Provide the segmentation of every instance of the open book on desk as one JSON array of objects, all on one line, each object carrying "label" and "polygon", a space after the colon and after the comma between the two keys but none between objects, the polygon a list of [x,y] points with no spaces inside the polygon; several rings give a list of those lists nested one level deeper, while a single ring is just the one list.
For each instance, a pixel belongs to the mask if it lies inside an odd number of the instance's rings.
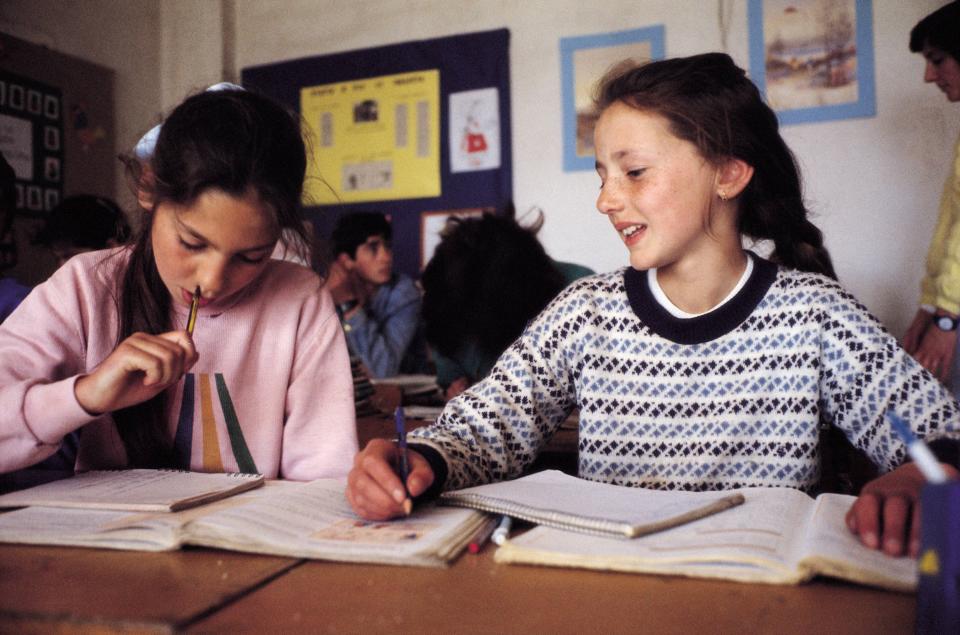
[{"label": "open book on desk", "polygon": [[478,486],[442,493],[440,499],[441,504],[466,507],[499,514],[570,531],[631,538],[661,531],[721,512],[744,502],[741,494],[726,492],[713,492],[701,495],[680,494],[619,486],[585,480],[554,470],[547,470],[513,480]]},{"label": "open book on desk", "polygon": [[63,507],[136,511],[176,511],[221,499],[263,485],[264,477],[259,474],[194,472],[168,469],[127,469],[91,471],[0,496],[0,508],[32,506]]},{"label": "open book on desk", "polygon": [[383,523],[364,521],[354,515],[344,497],[345,480],[322,479],[312,482],[268,481],[264,487],[207,505],[175,513],[131,513],[101,510],[30,507],[0,514],[0,542],[27,544],[76,546],[149,551],[174,550],[186,545],[201,546],[246,552],[337,561],[428,566],[441,566],[453,559],[466,545],[485,519],[483,514],[470,510],[420,505],[409,518]]},{"label": "open book on desk", "polygon": [[[587,537],[547,527],[537,527],[506,542],[495,554],[495,561],[724,579],[775,584],[797,584],[821,575],[897,591],[912,591],[916,585],[916,560],[909,557],[893,558],[863,546],[845,525],[844,517],[855,497],[825,493],[814,499],[797,490],[784,488],[746,488],[738,491],[747,499],[744,504],[729,511],[660,533],[627,541],[600,537]],[[679,492],[677,496],[708,496]]]}]

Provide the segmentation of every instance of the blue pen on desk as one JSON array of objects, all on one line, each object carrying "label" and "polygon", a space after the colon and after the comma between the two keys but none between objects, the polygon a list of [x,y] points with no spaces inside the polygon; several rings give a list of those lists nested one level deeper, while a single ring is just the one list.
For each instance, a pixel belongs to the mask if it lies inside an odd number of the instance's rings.
[{"label": "blue pen on desk", "polygon": [[507,539],[509,535],[512,523],[511,517],[507,515],[504,515],[491,535],[491,541],[498,546],[502,545]]},{"label": "blue pen on desk", "polygon": [[906,445],[908,453],[926,480],[934,484],[939,484],[947,481],[947,474],[932,452],[923,440],[915,436],[906,423],[894,411],[889,411],[887,415],[896,433]]},{"label": "blue pen on desk", "polygon": [[397,443],[400,456],[399,475],[402,482],[406,496],[403,505],[404,513],[409,516],[412,511],[413,503],[407,488],[407,481],[409,474],[409,466],[407,452],[405,425],[405,416],[402,406],[398,406],[395,411],[395,421],[397,436]]}]

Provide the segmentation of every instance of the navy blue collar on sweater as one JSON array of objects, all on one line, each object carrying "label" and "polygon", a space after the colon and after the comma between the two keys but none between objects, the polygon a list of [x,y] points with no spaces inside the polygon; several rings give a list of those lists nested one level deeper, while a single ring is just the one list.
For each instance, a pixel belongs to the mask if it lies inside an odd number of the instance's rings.
[{"label": "navy blue collar on sweater", "polygon": [[673,315],[656,300],[648,284],[646,270],[640,271],[629,267],[625,272],[624,278],[626,291],[631,307],[640,320],[655,333],[671,341],[682,344],[700,344],[716,339],[735,329],[747,319],[766,294],[777,276],[777,265],[748,251],[754,262],[754,269],[749,279],[736,295],[717,309],[693,318],[680,318]]}]

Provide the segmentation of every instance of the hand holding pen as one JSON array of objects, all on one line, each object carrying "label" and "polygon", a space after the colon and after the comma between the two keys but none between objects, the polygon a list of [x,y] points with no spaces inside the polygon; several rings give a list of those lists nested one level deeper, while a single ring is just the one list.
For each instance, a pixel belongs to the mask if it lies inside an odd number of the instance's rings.
[{"label": "hand holding pen", "polygon": [[[380,438],[371,440],[355,458],[353,467],[348,476],[346,495],[348,501],[355,512],[364,519],[380,521],[407,515],[406,509],[412,509],[412,498],[421,495],[433,484],[435,476],[427,460],[417,451],[407,448],[405,452],[401,452],[399,443],[394,440]],[[407,457],[407,476],[404,480],[399,472],[403,470],[402,455]]]}]

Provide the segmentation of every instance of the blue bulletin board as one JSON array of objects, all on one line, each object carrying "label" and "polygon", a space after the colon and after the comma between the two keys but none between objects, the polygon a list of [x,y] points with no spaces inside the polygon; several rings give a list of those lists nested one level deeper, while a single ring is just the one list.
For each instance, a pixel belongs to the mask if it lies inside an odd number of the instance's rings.
[{"label": "blue bulletin board", "polygon": [[309,158],[305,205],[319,237],[328,237],[338,217],[345,212],[379,211],[389,215],[393,223],[395,268],[417,278],[437,241],[434,235],[446,216],[501,210],[512,200],[512,171],[509,78],[509,31],[501,29],[299,59],[242,69],[242,85],[271,96],[302,115],[306,127]]}]

